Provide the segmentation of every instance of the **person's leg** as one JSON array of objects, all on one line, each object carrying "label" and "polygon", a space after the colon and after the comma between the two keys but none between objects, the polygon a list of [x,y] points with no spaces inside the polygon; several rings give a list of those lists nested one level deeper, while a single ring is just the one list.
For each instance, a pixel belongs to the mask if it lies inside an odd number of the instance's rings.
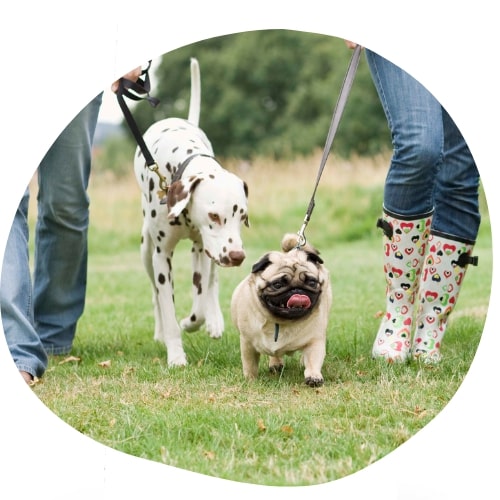
[{"label": "person's leg", "polygon": [[434,191],[438,169],[443,159],[442,155],[444,139],[441,105],[420,83],[400,68],[384,58],[366,49],[366,55],[372,77],[386,115],[391,134],[393,153],[384,187],[384,207],[391,212],[408,217],[432,211],[434,207]]},{"label": "person's leg", "polygon": [[479,192],[480,176],[473,157],[462,135],[448,113],[443,108],[442,115],[444,130],[444,148],[443,161],[437,172],[437,180],[434,194],[435,214],[432,227],[433,231],[448,237],[462,239],[472,243],[476,241],[481,219],[479,208]]},{"label": "person's leg", "polygon": [[382,217],[377,224],[383,231],[383,266],[386,282],[386,309],[377,333],[372,349],[372,357],[385,359],[390,362],[405,362],[408,358],[411,345],[411,339],[414,326],[414,312],[424,257],[426,253],[432,218],[432,212],[409,218],[396,214],[391,213],[384,209]]},{"label": "person's leg", "polygon": [[87,234],[89,215],[89,201],[87,193],[90,171],[92,143],[101,102],[101,94],[88,104],[70,123],[61,134],[47,153],[39,166],[38,220],[36,228],[34,286],[34,315],[36,328],[46,350],[50,354],[65,354],[70,351],[75,334],[77,322],[83,312],[85,299],[87,270]]},{"label": "person's leg", "polygon": [[384,269],[386,284],[386,309],[372,348],[372,356],[390,361],[406,361],[409,355],[414,324],[415,306],[434,208],[433,198],[437,171],[442,160],[443,134],[440,105],[422,85],[396,65],[367,49],[366,56],[373,79],[388,121],[393,145],[393,153],[384,188],[383,214],[378,224],[383,229]]},{"label": "person's leg", "polygon": [[429,242],[429,248],[422,274],[418,301],[419,305],[416,323],[417,327],[412,347],[412,357],[428,362],[438,362],[441,358],[441,348],[447,325],[448,318],[456,306],[460,290],[469,264],[477,265],[477,259],[472,254],[480,223],[479,200],[479,174],[472,156],[464,139],[447,112],[443,110],[443,121],[445,133],[443,162],[438,171],[438,180],[435,191],[435,212]]},{"label": "person's leg", "polygon": [[29,255],[28,242],[29,234],[27,218],[28,212],[29,192],[27,190],[17,209],[7,242],[2,269],[0,288],[0,300],[3,326],[8,347],[18,370],[22,373],[30,374],[30,378],[42,376],[47,366],[47,356],[37,333],[34,328],[32,294],[32,286],[29,262]]}]

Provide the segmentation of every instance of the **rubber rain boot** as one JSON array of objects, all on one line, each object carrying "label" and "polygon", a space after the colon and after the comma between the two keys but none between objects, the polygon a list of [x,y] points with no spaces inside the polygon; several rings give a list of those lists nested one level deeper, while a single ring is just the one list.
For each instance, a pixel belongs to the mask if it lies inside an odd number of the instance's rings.
[{"label": "rubber rain boot", "polygon": [[418,359],[428,363],[435,363],[441,360],[441,348],[442,340],[446,330],[448,318],[456,305],[461,287],[463,283],[468,265],[477,265],[478,257],[472,257],[473,243],[449,239],[437,234],[431,234],[429,240],[428,251],[421,276],[418,299],[418,310],[416,322],[416,329],[411,351],[413,359]]},{"label": "rubber rain boot", "polygon": [[432,212],[411,217],[405,217],[391,213],[384,209],[383,216],[376,224],[385,232],[383,237],[384,259],[384,270],[386,282],[386,310],[373,345],[372,352],[372,358],[382,358],[389,362],[405,362],[409,357],[415,309],[415,305],[421,273],[426,252],[432,218]]}]

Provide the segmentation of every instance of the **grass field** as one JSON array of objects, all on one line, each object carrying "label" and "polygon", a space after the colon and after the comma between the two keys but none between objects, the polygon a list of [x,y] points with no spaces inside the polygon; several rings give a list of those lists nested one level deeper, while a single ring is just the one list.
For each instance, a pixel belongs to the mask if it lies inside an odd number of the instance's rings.
[{"label": "grass field", "polygon": [[[99,442],[129,454],[203,474],[243,482],[278,486],[308,485],[331,481],[358,471],[394,450],[434,418],[452,398],[466,375],[481,337],[489,300],[492,260],[489,220],[484,200],[481,232],[475,250],[481,265],[470,269],[445,339],[441,364],[432,368],[414,363],[392,366],[371,361],[370,350],[385,302],[381,254],[381,234],[374,228],[382,202],[382,185],[388,158],[349,162],[331,159],[322,177],[314,212],[305,235],[319,249],[332,276],[334,299],[328,330],[327,353],[323,371],[325,386],[315,389],[305,386],[298,355],[288,359],[281,377],[268,374],[263,361],[258,381],[248,384],[242,377],[238,335],[230,321],[229,306],[232,290],[264,252],[278,248],[283,233],[299,231],[313,188],[320,156],[288,164],[257,160],[253,165],[228,164],[250,184],[250,227],[242,230],[248,257],[239,269],[220,269],[221,302],[227,327],[223,338],[215,342],[202,331],[183,335],[190,366],[169,370],[164,347],[154,341],[150,286],[138,255],[141,214],[138,189],[131,175],[117,181],[96,175],[90,191],[92,201],[87,305],[70,358],[52,358],[46,376],[32,389],[50,409],[77,430]],[[190,242],[181,242],[174,258],[178,318],[190,313]]]}]

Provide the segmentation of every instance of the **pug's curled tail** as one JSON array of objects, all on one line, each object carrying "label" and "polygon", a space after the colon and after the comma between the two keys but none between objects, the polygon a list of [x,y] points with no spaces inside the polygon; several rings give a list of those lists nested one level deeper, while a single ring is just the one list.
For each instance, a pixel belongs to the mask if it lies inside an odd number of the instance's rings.
[{"label": "pug's curled tail", "polygon": [[282,240],[281,245],[283,252],[288,252],[297,246],[298,241],[299,239],[297,234],[292,233],[288,233],[286,234],[285,234]]},{"label": "pug's curled tail", "polygon": [[[297,247],[298,242],[299,238],[298,234],[294,233],[286,233],[282,239],[281,246],[283,252],[288,252]],[[306,251],[315,253],[319,255],[319,251],[308,243],[306,243],[301,249]]]}]

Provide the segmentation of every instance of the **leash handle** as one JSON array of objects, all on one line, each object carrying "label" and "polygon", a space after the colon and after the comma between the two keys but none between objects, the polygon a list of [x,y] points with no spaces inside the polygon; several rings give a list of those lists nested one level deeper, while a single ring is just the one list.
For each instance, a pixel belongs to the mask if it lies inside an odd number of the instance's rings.
[{"label": "leash handle", "polygon": [[144,78],[139,77],[136,83],[123,77],[119,81],[119,86],[116,93],[118,102],[123,114],[132,133],[144,157],[147,167],[158,176],[160,190],[158,193],[161,205],[166,202],[166,194],[169,188],[166,178],[162,175],[156,162],[151,154],[135,121],[132,114],[125,101],[124,96],[136,101],[146,99],[155,108],[160,101],[149,95],[150,89],[150,84],[149,71],[151,64],[149,60],[148,66],[140,73]]},{"label": "leash handle", "polygon": [[310,220],[315,204],[314,200],[321,176],[330,152],[338,126],[346,104],[354,79],[359,63],[362,47],[357,45],[353,53],[345,76],[342,85],[340,94],[334,109],[332,118],[326,140],[314,189],[301,229],[297,233],[299,238],[297,245],[299,247],[304,246],[306,242],[305,230]]},{"label": "leash handle", "polygon": [[149,71],[151,64],[149,60],[148,66],[143,70],[141,74],[144,78],[140,78],[135,82],[122,77],[119,81],[119,86],[116,94],[119,105],[130,129],[143,154],[149,168],[156,163],[146,145],[130,110],[125,101],[124,96],[136,101],[145,99],[155,108],[160,101],[149,95],[150,89],[150,84]]}]

